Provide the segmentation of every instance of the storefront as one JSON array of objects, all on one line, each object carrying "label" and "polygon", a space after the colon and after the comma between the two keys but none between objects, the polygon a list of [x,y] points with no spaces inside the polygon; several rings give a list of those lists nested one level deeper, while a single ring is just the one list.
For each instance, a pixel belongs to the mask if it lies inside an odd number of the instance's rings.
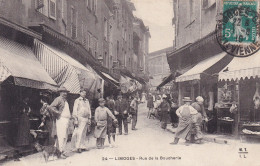
[{"label": "storefront", "polygon": [[[260,83],[259,77],[260,75],[260,65],[259,63],[260,59],[259,52],[255,54],[245,58],[239,58],[235,57],[219,74],[218,93],[218,105],[217,103],[218,111],[218,131],[222,133],[225,132],[225,133],[229,132],[235,135],[244,135],[248,137],[259,137],[260,125],[260,101],[259,91]],[[228,131],[224,129],[229,129]]]},{"label": "storefront", "polygon": [[182,101],[183,97],[190,97],[194,103],[197,96],[202,96],[204,99],[204,106],[209,119],[207,131],[210,132],[215,132],[217,128],[216,119],[217,112],[214,106],[217,100],[218,90],[217,92],[218,77],[218,73],[231,61],[232,57],[228,55],[224,52],[221,53],[200,61],[190,69],[182,75],[177,77],[175,81],[179,83],[179,105],[183,105]]},{"label": "storefront", "polygon": [[32,49],[27,46],[1,36],[0,39],[0,75],[1,79],[0,90],[0,138],[1,146],[5,144],[16,146],[17,144],[17,134],[21,127],[23,127],[23,124],[21,124],[21,106],[25,98],[29,98],[29,103],[31,110],[30,116],[29,117],[30,129],[37,129],[37,123],[40,119],[39,110],[41,106],[40,99],[40,93],[47,90],[56,91],[57,87],[56,83],[49,75],[41,65],[35,56]]}]

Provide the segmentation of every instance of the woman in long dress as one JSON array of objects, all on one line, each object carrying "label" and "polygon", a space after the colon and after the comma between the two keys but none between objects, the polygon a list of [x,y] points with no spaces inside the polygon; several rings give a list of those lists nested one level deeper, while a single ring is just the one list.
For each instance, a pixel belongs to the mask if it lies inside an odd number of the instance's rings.
[{"label": "woman in long dress", "polygon": [[108,116],[112,118],[116,123],[117,121],[117,119],[115,117],[108,108],[104,106],[105,104],[105,99],[101,98],[99,100],[99,104],[100,106],[96,108],[95,113],[95,117],[96,125],[94,133],[94,137],[97,138],[96,143],[97,148],[99,149],[103,149],[104,147],[105,138],[107,134],[107,122]]},{"label": "woman in long dress", "polygon": [[27,96],[23,101],[21,105],[20,106],[20,114],[18,130],[17,138],[16,143],[17,146],[25,146],[29,145],[30,135],[30,123],[29,116],[31,112],[31,109],[29,105],[29,99]]},{"label": "woman in long dress", "polygon": [[149,118],[150,119],[152,112],[154,108],[153,97],[151,93],[149,93],[147,99],[147,103],[148,113],[147,118]]},{"label": "woman in long dress", "polygon": [[166,129],[168,120],[169,120],[169,117],[170,105],[167,100],[167,96],[165,95],[163,95],[162,98],[163,98],[163,102],[161,103],[159,107],[160,107],[161,111],[161,117],[162,115],[161,120],[161,127],[162,129]]}]

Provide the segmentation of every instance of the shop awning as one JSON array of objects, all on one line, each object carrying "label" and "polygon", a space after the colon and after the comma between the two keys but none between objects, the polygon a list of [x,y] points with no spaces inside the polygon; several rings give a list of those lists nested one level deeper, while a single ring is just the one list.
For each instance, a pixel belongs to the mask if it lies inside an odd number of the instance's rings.
[{"label": "shop awning", "polygon": [[80,88],[85,88],[90,90],[95,89],[91,87],[93,87],[95,83],[95,78],[96,80],[94,73],[88,69],[80,63],[62,51],[52,47],[40,41],[35,39],[34,44],[36,57],[38,58],[42,65],[59,86],[63,85],[65,87],[72,93],[76,94],[80,92]]},{"label": "shop awning", "polygon": [[14,77],[14,82],[16,85],[29,87],[39,89],[50,89],[54,90],[57,88],[57,84],[55,82],[49,75],[42,66],[35,56],[32,50],[28,47],[18,43],[10,40],[3,37],[0,37],[0,75],[1,73],[0,80],[4,81],[7,77],[12,76]]},{"label": "shop awning", "polygon": [[[189,70],[180,76],[176,78],[176,82],[181,82],[193,80],[199,80],[201,78],[201,74],[204,74],[209,75],[211,74],[204,71],[211,69],[210,68],[221,60],[226,56],[230,56],[226,54],[228,53],[223,52],[221,53],[206,59],[200,62],[193,67]],[[223,68],[219,69],[220,70]]]},{"label": "shop awning", "polygon": [[158,89],[162,87],[171,81],[175,79],[174,75],[173,74],[172,72],[171,74],[164,79],[162,83],[159,83],[161,84],[157,86],[157,90]]},{"label": "shop awning", "polygon": [[114,82],[118,85],[119,85],[119,82],[111,76],[108,74],[104,72],[101,72],[103,75],[109,79]]},{"label": "shop awning", "polygon": [[258,77],[260,76],[260,52],[257,52],[257,53],[247,57],[242,58],[236,57],[234,57],[232,61],[219,73],[219,80],[232,80],[243,79],[253,77],[253,78]]}]

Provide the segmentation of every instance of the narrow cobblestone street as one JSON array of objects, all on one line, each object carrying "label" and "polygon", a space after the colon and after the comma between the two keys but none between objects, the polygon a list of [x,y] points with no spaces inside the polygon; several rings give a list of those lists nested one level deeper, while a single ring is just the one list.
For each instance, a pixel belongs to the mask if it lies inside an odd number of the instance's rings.
[{"label": "narrow cobblestone street", "polygon": [[[137,126],[138,130],[134,131],[130,130],[128,135],[116,136],[118,148],[110,148],[106,140],[106,146],[104,150],[95,149],[95,139],[91,138],[89,142],[89,150],[80,154],[72,152],[67,154],[70,156],[66,159],[54,160],[54,162],[50,156],[50,160],[46,165],[41,153],[30,155],[21,159],[21,161],[10,161],[3,164],[6,166],[38,166],[42,165],[59,166],[72,166],[76,165],[79,166],[104,165],[108,166],[143,165],[147,165],[151,166],[156,165],[197,165],[206,166],[225,165],[229,166],[234,165],[260,165],[259,161],[253,159],[257,158],[257,149],[260,149],[260,145],[256,144],[249,144],[241,143],[225,145],[208,142],[205,142],[201,145],[194,144],[186,146],[182,140],[178,145],[172,145],[168,144],[174,139],[174,134],[161,129],[159,121],[155,119],[146,119],[147,111],[144,104],[140,104],[138,122]],[[249,154],[239,154],[239,148],[246,148]],[[169,124],[168,127],[172,127]]]}]

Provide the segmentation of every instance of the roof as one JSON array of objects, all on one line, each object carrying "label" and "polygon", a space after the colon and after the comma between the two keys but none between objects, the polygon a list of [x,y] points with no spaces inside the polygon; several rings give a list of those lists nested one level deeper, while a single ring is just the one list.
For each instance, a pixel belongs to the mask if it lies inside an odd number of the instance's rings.
[{"label": "roof", "polygon": [[169,47],[159,50],[149,53],[149,56],[154,56],[159,54],[164,53],[171,51],[173,51],[173,47]]}]

